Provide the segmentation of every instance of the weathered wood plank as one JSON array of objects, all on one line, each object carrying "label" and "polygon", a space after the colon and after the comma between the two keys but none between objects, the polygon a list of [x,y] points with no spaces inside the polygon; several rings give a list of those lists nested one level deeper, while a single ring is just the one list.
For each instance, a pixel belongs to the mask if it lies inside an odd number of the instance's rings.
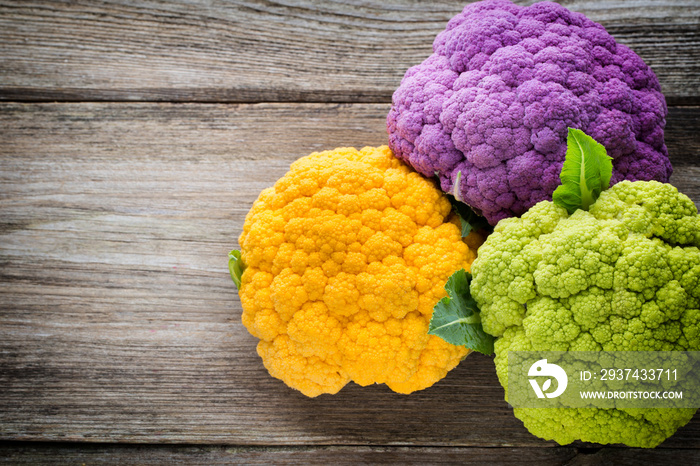
[{"label": "weathered wood plank", "polygon": [[[426,2],[407,0],[325,2],[320,0],[269,1],[265,0],[237,0],[228,2],[136,0],[97,1],[87,0],[79,2],[38,0],[30,2],[0,2],[0,100],[131,100],[233,102],[284,101],[387,102],[407,68],[424,60],[431,52],[432,41],[450,18],[462,10],[466,0],[445,0]],[[700,102],[700,14],[695,0],[637,0],[631,1],[567,0],[559,2],[603,24],[620,42],[629,45],[655,70],[670,104],[691,104]],[[517,2],[529,5],[533,0]]]},{"label": "weathered wood plank", "polygon": [[20,442],[0,442],[0,464],[25,465],[88,464],[151,465],[174,464],[201,465],[237,464],[256,465],[279,464],[320,465],[334,464],[343,465],[396,464],[408,465],[443,464],[478,465],[486,464],[541,465],[575,465],[624,464],[667,465],[671,457],[676,465],[697,465],[700,461],[700,450],[660,448],[656,450],[609,447],[591,449],[570,447],[535,448],[421,447],[375,447],[353,446],[302,447],[181,446],[175,445],[56,444]]},{"label": "weathered wood plank", "polygon": [[[256,465],[279,464],[322,465],[334,464],[345,465],[390,464],[422,465],[429,464],[455,464],[478,465],[489,463],[528,465],[561,465],[577,457],[577,449],[570,447],[546,448],[467,448],[445,447],[441,448],[419,447],[339,447],[263,448],[212,446],[197,447],[192,446],[75,445],[16,443],[0,444],[0,464],[26,465],[85,464],[155,465],[170,464],[207,465],[236,464]],[[670,450],[665,453],[677,452],[680,458],[692,457],[687,450]]]},{"label": "weathered wood plank", "polygon": [[603,448],[599,450],[594,449],[587,452],[581,451],[566,465],[571,466],[608,465],[635,465],[639,464],[648,465],[666,465],[671,464],[681,466],[695,466],[700,463],[700,450],[682,449],[655,449],[655,450],[632,448]]},{"label": "weathered wood plank", "polygon": [[[226,253],[236,245],[244,216],[260,190],[272,184],[295,159],[312,151],[343,145],[378,145],[385,141],[386,104],[331,105],[79,104],[2,104],[0,112],[0,292],[0,438],[14,440],[174,443],[223,443],[243,445],[355,445],[548,446],[525,431],[506,403],[489,358],[473,354],[436,386],[410,396],[398,396],[381,385],[364,388],[350,384],[337,395],[308,399],[268,376],[255,352],[255,341],[240,324],[240,303],[228,276]],[[678,186],[700,204],[700,136],[694,131],[700,108],[670,111],[668,144],[679,151],[672,159],[683,167],[676,176]],[[663,445],[667,447],[700,448],[700,415]]]}]

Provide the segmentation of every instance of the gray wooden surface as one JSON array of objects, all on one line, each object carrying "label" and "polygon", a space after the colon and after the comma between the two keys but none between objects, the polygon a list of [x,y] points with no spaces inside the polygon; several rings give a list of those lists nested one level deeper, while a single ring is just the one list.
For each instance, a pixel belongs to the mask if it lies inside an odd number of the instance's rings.
[{"label": "gray wooden surface", "polygon": [[[378,2],[363,0],[334,1],[310,0],[268,1],[264,0],[208,1],[198,0],[160,1],[156,0],[80,1],[35,0],[31,2],[0,2],[0,53],[2,57],[0,98],[7,100],[131,100],[237,102],[293,101],[338,102],[388,102],[406,69],[428,57],[435,36],[452,16],[461,11],[466,1],[385,0]],[[634,49],[657,72],[670,104],[699,103],[700,74],[698,30],[700,23],[697,0],[566,0],[559,2],[603,24],[616,39]]]},{"label": "gray wooden surface", "polygon": [[[0,441],[0,462],[11,464],[101,463],[144,464],[290,463],[299,464],[402,462],[415,464],[436,463],[530,462],[534,464],[582,464],[651,462],[700,463],[700,414],[654,451],[579,444],[561,447],[531,436],[505,403],[489,357],[472,355],[434,387],[406,397],[382,387],[347,386],[337,395],[308,399],[269,376],[255,352],[256,340],[240,325],[240,302],[228,275],[226,253],[236,245],[243,219],[260,190],[274,183],[295,159],[316,150],[344,146],[378,145],[386,142],[385,119],[392,93],[406,69],[429,55],[432,39],[464,3],[403,1],[239,1],[225,2],[87,1],[0,2]],[[675,172],[671,181],[700,204],[700,1],[592,1],[560,2],[604,24],[613,35],[639,53],[657,72],[670,105],[666,138]]]}]

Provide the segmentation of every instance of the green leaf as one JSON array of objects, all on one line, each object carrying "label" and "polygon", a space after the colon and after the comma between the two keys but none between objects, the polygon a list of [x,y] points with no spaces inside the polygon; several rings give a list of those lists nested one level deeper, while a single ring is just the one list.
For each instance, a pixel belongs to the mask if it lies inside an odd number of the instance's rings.
[{"label": "green leaf", "polygon": [[462,231],[462,237],[468,236],[472,229],[477,230],[484,229],[490,232],[492,228],[485,218],[477,214],[466,204],[462,201],[459,195],[459,187],[461,179],[461,171],[459,171],[457,175],[452,194],[454,196],[449,198],[454,210],[458,215],[460,219]]},{"label": "green leaf", "polygon": [[445,288],[449,296],[442,299],[435,305],[429,328],[429,334],[438,336],[449,343],[464,346],[473,350],[489,355],[493,353],[494,338],[483,331],[478,307],[470,292],[471,275],[462,268],[453,274],[446,283]]},{"label": "green leaf", "polygon": [[492,232],[492,226],[487,222],[485,218],[476,214],[468,205],[451,198],[450,198],[453,208],[458,215],[460,219],[462,231],[461,235],[464,237],[468,236],[472,230],[485,230],[488,232]]},{"label": "green leaf", "polygon": [[570,215],[578,209],[587,210],[597,199],[602,191],[608,188],[612,174],[612,158],[608,156],[604,147],[582,131],[568,127],[567,148],[566,156],[560,176],[562,183],[553,193],[553,203],[566,208]]},{"label": "green leaf", "polygon": [[241,286],[241,277],[245,267],[242,261],[240,251],[236,250],[229,251],[229,269],[231,277],[238,290],[240,290]]}]

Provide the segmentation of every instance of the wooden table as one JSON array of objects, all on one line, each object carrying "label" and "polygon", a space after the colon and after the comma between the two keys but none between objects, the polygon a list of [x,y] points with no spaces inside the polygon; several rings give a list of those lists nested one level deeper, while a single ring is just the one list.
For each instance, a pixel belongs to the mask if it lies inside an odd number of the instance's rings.
[{"label": "wooden table", "polygon": [[[292,161],[315,150],[386,143],[385,119],[393,92],[407,68],[430,55],[432,39],[463,6],[463,1],[357,0],[334,2],[311,0],[161,1],[157,0],[0,1],[0,440],[0,463],[21,464],[294,463],[485,463],[585,464],[611,461],[700,463],[700,414],[654,451],[581,444],[558,446],[530,435],[505,402],[490,358],[473,354],[436,386],[409,396],[396,395],[384,386],[347,386],[337,395],[309,399],[268,375],[255,351],[256,340],[240,324],[241,305],[227,270],[227,252],[236,246],[244,217],[258,193],[282,175]],[[675,171],[671,181],[700,205],[700,2],[696,0],[562,1],[604,25],[618,40],[636,50],[658,74],[669,105],[666,139]]]}]

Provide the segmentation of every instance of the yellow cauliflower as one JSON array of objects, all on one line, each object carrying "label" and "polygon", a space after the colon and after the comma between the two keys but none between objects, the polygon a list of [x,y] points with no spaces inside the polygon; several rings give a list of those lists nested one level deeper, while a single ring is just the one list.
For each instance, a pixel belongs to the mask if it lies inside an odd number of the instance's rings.
[{"label": "yellow cauliflower", "polygon": [[444,285],[450,275],[461,268],[469,269],[482,238],[474,232],[463,242],[457,220],[451,213],[451,202],[430,182],[395,158],[388,146],[356,148],[340,148],[303,157],[291,165],[289,172],[272,187],[263,191],[248,214],[239,240],[244,268],[239,288],[243,310],[242,321],[251,334],[260,339],[257,350],[270,374],[310,397],[337,392],[351,380],[363,386],[383,382],[399,394],[427,388],[442,378],[468,354],[468,349],[450,344],[427,333],[434,305],[445,295]]}]

